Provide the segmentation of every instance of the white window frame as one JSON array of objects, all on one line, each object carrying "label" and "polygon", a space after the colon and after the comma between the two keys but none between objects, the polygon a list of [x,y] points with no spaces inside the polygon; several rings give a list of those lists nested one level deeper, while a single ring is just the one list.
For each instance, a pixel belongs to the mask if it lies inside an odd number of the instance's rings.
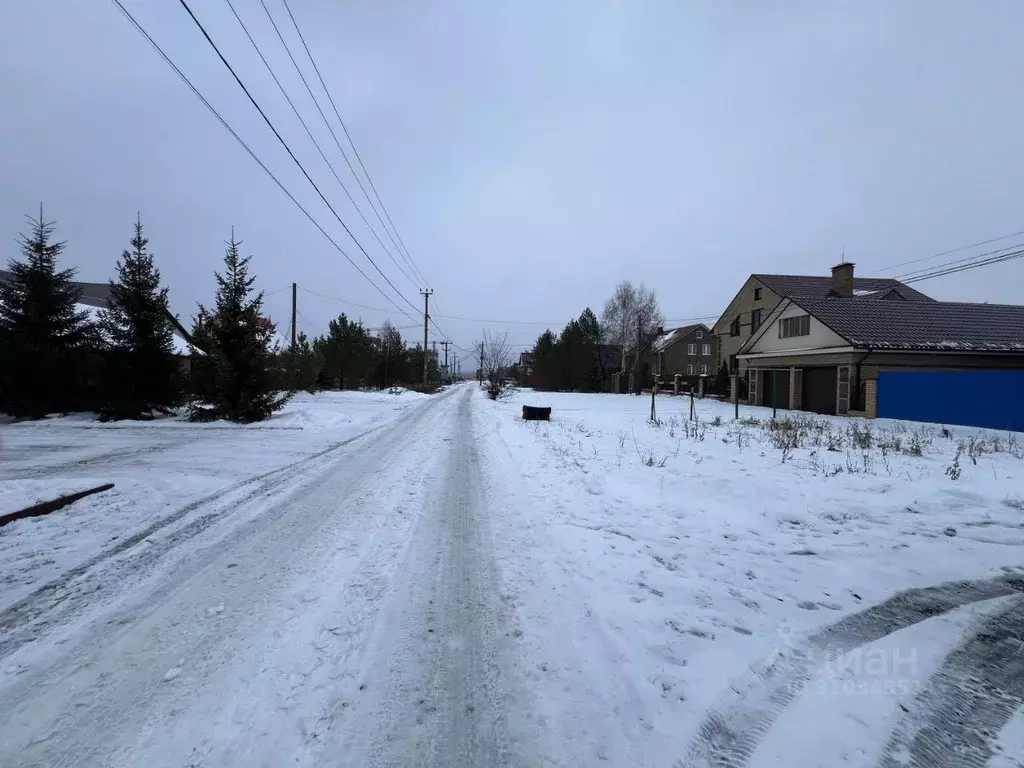
[{"label": "white window frame", "polygon": [[702,339],[703,338],[703,334],[702,330],[697,330],[696,334],[696,338],[698,339]]},{"label": "white window frame", "polygon": [[703,343],[701,349],[701,356],[711,356],[711,345],[708,343]]},{"label": "white window frame", "polygon": [[688,362],[687,367],[687,375],[692,377],[693,373],[693,364]]},{"label": "white window frame", "polygon": [[702,364],[701,367],[701,374],[703,375],[707,375],[708,373],[708,368],[707,364]]},{"label": "white window frame", "polygon": [[689,343],[688,346],[688,350],[687,354],[692,356],[696,355],[696,344],[694,343]]}]

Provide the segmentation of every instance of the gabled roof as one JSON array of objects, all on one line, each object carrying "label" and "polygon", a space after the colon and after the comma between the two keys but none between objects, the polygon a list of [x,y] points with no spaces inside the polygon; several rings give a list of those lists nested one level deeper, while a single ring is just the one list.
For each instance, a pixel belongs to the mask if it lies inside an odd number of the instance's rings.
[{"label": "gabled roof", "polygon": [[[783,297],[828,297],[832,290],[832,282],[829,276],[820,276],[760,274],[755,273],[751,276],[758,280],[775,293]],[[889,298],[900,298],[906,301],[935,301],[932,298],[892,278],[853,277],[854,296],[859,298],[895,294]]]},{"label": "gabled roof", "polygon": [[797,305],[856,347],[893,350],[1024,352],[1024,306],[951,302],[894,301],[868,298],[856,299],[836,297],[820,298],[798,297],[782,303],[772,315],[777,316],[789,302]]},{"label": "gabled roof", "polygon": [[651,344],[651,351],[656,353],[663,351],[673,344],[687,336],[696,329],[705,329],[710,335],[710,331],[705,324],[694,324],[668,330],[656,337]]}]

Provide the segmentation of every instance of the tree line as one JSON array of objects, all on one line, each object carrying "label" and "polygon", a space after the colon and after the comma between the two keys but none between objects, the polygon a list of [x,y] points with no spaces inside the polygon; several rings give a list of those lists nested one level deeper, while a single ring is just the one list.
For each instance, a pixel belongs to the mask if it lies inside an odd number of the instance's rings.
[{"label": "tree line", "polygon": [[[213,306],[199,306],[189,335],[187,356],[175,353],[174,331],[184,331],[169,308],[168,294],[138,218],[129,246],[117,261],[106,307],[83,310],[74,269],[60,269],[59,261],[67,244],[54,238],[55,224],[44,220],[41,209],[39,218],[29,217],[29,231],[19,236],[21,257],[8,260],[9,279],[0,281],[0,413],[22,418],[40,418],[52,413],[97,411],[103,419],[150,418],[183,408],[192,420],[226,419],[239,422],[260,421],[282,408],[295,391],[330,388],[385,387],[423,379],[423,346],[407,347],[398,330],[387,321],[377,334],[343,314],[331,322],[326,333],[311,340],[299,333],[295,348],[281,350],[275,324],[263,314],[263,293],[254,290],[255,276],[250,276],[250,256],[243,257],[233,231],[226,245],[222,271],[214,272],[217,288]],[[441,379],[435,355],[428,355],[428,369],[433,381]]]},{"label": "tree line", "polygon": [[[626,376],[636,377],[638,387],[650,345],[664,321],[655,292],[642,284],[637,288],[630,281],[622,281],[605,304],[601,319],[588,307],[577,318],[570,320],[559,335],[547,329],[539,337],[532,348],[533,362],[532,372],[528,377],[523,370],[518,370],[520,379],[537,389],[569,391],[597,391],[611,387],[613,374],[620,372]],[[642,369],[635,370],[638,353]]]}]

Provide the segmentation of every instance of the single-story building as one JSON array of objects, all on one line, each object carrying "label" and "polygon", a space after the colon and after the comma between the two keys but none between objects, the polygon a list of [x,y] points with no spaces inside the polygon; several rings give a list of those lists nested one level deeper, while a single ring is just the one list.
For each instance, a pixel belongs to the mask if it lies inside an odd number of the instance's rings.
[{"label": "single-story building", "polygon": [[737,353],[747,368],[750,403],[829,414],[879,416],[879,378],[899,372],[926,371],[1021,371],[1024,367],[1024,306],[924,301],[896,301],[858,297],[792,297],[782,300]]}]

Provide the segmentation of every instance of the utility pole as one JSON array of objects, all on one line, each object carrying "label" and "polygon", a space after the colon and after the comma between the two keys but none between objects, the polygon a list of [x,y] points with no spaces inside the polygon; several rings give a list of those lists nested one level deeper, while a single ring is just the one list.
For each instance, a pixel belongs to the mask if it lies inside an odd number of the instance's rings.
[{"label": "utility pole", "polygon": [[428,384],[428,334],[429,312],[429,298],[433,292],[432,288],[420,291],[423,296],[425,301],[424,310],[424,318],[423,367],[423,383]]},{"label": "utility pole", "polygon": [[638,313],[637,324],[637,341],[633,379],[633,387],[635,395],[640,395],[640,352],[643,322],[642,315]]},{"label": "utility pole", "polygon": [[297,330],[296,326],[297,312],[297,285],[294,281],[292,284],[292,298],[291,321],[291,350],[294,355],[296,349],[297,339]]},{"label": "utility pole", "polygon": [[445,340],[441,342],[444,348],[445,352],[445,358],[444,367],[446,378],[451,378],[451,372],[448,366],[448,348],[451,341]]}]

